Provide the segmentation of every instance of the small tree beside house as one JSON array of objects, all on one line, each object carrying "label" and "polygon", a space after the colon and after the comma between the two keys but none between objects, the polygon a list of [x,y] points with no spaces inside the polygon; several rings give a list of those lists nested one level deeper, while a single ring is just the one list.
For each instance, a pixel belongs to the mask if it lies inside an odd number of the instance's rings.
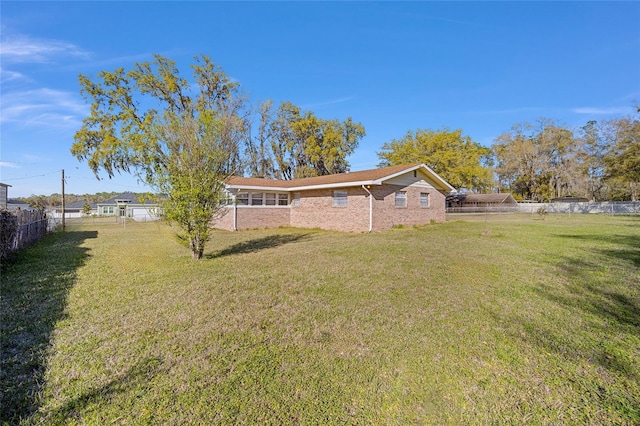
[{"label": "small tree beside house", "polygon": [[[240,169],[240,144],[249,138],[248,111],[236,84],[206,56],[196,57],[196,63],[191,66],[195,82],[192,88],[188,81],[180,76],[174,62],[155,54],[152,62],[136,63],[130,71],[119,68],[112,72],[101,71],[95,81],[84,75],[80,76],[81,91],[92,103],[90,116],[84,119],[81,129],[76,132],[71,152],[80,160],[86,160],[96,176],[103,170],[110,178],[117,172],[132,173],[167,197],[162,206],[168,220],[178,225],[178,235],[189,242],[193,259],[200,259],[203,255],[205,244],[210,238],[209,223],[221,209],[225,179]],[[150,105],[146,110],[142,105]]]}]

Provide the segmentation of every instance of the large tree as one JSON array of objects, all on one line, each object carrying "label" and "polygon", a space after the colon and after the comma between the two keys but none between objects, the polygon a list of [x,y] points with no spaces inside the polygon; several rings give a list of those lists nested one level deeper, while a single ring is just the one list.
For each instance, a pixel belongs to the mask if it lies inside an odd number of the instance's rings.
[{"label": "large tree", "polygon": [[224,203],[223,182],[228,176],[241,170],[240,152],[249,132],[244,100],[234,82],[206,56],[196,57],[192,67],[194,80],[193,86],[180,75],[173,61],[155,54],[152,62],[136,63],[130,71],[120,68],[112,72],[100,72],[95,81],[84,75],[80,75],[81,92],[91,104],[91,113],[76,133],[71,152],[80,160],[86,160],[98,179],[101,170],[111,177],[118,172],[132,173],[167,196],[164,206],[167,219],[178,225],[179,235],[188,241],[194,260],[202,257],[206,241],[210,238],[209,223],[221,210]]},{"label": "large tree", "polygon": [[441,130],[421,129],[414,132],[410,131],[401,139],[395,139],[382,145],[382,151],[377,153],[381,161],[380,166],[384,166],[415,163],[424,163],[453,186],[460,189],[464,188],[476,192],[484,192],[490,189],[493,184],[490,167],[491,150],[474,141],[468,136],[464,136],[461,129],[452,131],[446,128]]},{"label": "large tree", "polygon": [[578,153],[581,171],[586,179],[583,183],[584,187],[583,194],[592,201],[600,201],[609,198],[610,194],[605,174],[604,155],[606,151],[606,143],[602,133],[601,127],[596,121],[592,120],[580,128],[579,133],[582,141],[581,148]]},{"label": "large tree", "polygon": [[251,161],[248,168],[251,176],[275,178],[289,180],[295,178],[318,176],[349,171],[347,157],[355,151],[361,138],[366,134],[362,124],[353,121],[351,117],[343,121],[336,119],[330,120],[318,118],[313,112],[303,110],[288,101],[282,102],[274,112],[272,101],[267,101],[261,105],[258,137],[253,140],[249,149]]},{"label": "large tree", "polygon": [[573,195],[585,186],[580,183],[584,181],[584,169],[580,165],[580,154],[582,139],[574,137],[572,131],[548,119],[543,118],[538,120],[535,124],[525,123],[513,126],[510,132],[506,132],[497,138],[493,147],[496,160],[496,166],[495,171],[500,184],[523,198],[538,201],[547,201],[556,196]]},{"label": "large tree", "polygon": [[[605,175],[608,180],[617,184],[621,198],[631,198],[632,202],[638,200],[640,192],[640,119],[631,117],[625,117],[605,122],[603,131],[606,142],[606,151],[603,157],[605,168]],[[640,113],[640,106],[637,111]]]}]

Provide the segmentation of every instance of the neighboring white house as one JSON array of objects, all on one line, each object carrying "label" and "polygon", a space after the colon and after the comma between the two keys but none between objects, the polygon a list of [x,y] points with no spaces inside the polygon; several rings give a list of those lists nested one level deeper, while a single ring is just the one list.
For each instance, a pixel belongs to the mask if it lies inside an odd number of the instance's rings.
[{"label": "neighboring white house", "polygon": [[[91,210],[85,215],[85,208],[86,200],[80,200],[69,204],[65,204],[65,218],[80,218],[84,216],[89,215],[96,214],[95,208],[95,204],[91,205]],[[50,209],[49,213],[49,217],[58,219],[62,217],[61,210],[62,212],[62,206],[57,206]]]},{"label": "neighboring white house", "polygon": [[145,198],[141,199],[140,195],[132,193],[124,193],[111,198],[105,201],[96,203],[96,214],[100,216],[109,216],[130,217],[137,221],[151,221],[160,219],[159,208],[158,204],[154,201]]},{"label": "neighboring white house", "polygon": [[[86,200],[82,200],[65,205],[65,218],[80,218],[88,215],[130,217],[137,221],[152,221],[160,219],[158,211],[158,204],[148,199],[141,199],[139,195],[131,193],[124,193],[107,200],[90,205],[89,211],[85,213]],[[49,215],[53,218],[61,218],[61,205],[51,209]]]},{"label": "neighboring white house", "polygon": [[8,193],[8,187],[10,187],[10,185],[2,183],[0,183],[0,209],[7,209]]}]

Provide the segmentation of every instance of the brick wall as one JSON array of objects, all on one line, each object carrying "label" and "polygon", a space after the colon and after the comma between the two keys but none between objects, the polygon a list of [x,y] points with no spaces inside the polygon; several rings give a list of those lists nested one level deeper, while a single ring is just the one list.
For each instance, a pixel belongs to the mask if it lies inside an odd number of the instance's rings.
[{"label": "brick wall", "polygon": [[[428,224],[433,220],[437,222],[441,222],[445,221],[445,196],[435,189],[420,187],[389,185],[386,184],[378,187],[372,187],[370,190],[374,197],[373,230],[377,231],[382,230],[389,229],[394,226],[399,225],[411,226],[415,225]],[[395,195],[396,191],[407,191],[407,207],[395,207]],[[429,207],[424,208],[420,206],[420,193],[425,192],[429,194]]]},{"label": "brick wall", "polygon": [[318,228],[330,230],[367,232],[369,225],[369,200],[365,197],[366,193],[362,188],[347,188],[347,207],[333,207],[333,189],[307,191],[301,192],[300,206],[291,206],[291,226],[305,228]]},{"label": "brick wall", "polygon": [[[263,228],[273,228],[281,226],[290,226],[290,210],[288,207],[244,206],[237,206],[237,212],[236,225],[238,230],[256,229]],[[215,228],[232,231],[233,229],[233,216],[234,212],[232,207],[227,207],[227,214],[213,221],[211,225]]]}]

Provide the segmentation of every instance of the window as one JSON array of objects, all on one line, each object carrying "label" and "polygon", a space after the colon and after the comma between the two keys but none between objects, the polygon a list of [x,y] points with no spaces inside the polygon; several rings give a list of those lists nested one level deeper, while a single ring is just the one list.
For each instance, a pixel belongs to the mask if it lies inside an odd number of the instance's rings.
[{"label": "window", "polygon": [[295,208],[296,207],[300,206],[300,193],[294,193],[293,196],[293,200],[292,204]]},{"label": "window", "polygon": [[420,193],[420,207],[425,208],[429,207],[429,194],[427,193]]},{"label": "window", "polygon": [[406,191],[397,191],[395,194],[395,206],[398,207],[406,207],[407,205],[407,195]]},{"label": "window", "polygon": [[278,205],[281,206],[287,206],[288,204],[288,194],[284,194],[280,193],[281,194],[277,194],[278,201]]},{"label": "window", "polygon": [[263,205],[263,193],[251,193],[250,196],[250,205],[253,206],[258,206]]},{"label": "window", "polygon": [[115,212],[114,206],[103,206],[102,209],[103,214],[114,214]]},{"label": "window", "polygon": [[247,193],[238,193],[236,197],[236,201],[238,205],[249,205],[249,194]]},{"label": "window", "polygon": [[223,206],[229,206],[233,204],[233,202],[232,193],[227,190],[224,190],[222,193],[223,197],[220,201],[220,205]]},{"label": "window", "polygon": [[276,204],[276,194],[274,193],[265,193],[265,205],[270,206],[275,206]]},{"label": "window", "polygon": [[334,191],[333,194],[333,207],[346,207],[347,205],[347,191]]}]

